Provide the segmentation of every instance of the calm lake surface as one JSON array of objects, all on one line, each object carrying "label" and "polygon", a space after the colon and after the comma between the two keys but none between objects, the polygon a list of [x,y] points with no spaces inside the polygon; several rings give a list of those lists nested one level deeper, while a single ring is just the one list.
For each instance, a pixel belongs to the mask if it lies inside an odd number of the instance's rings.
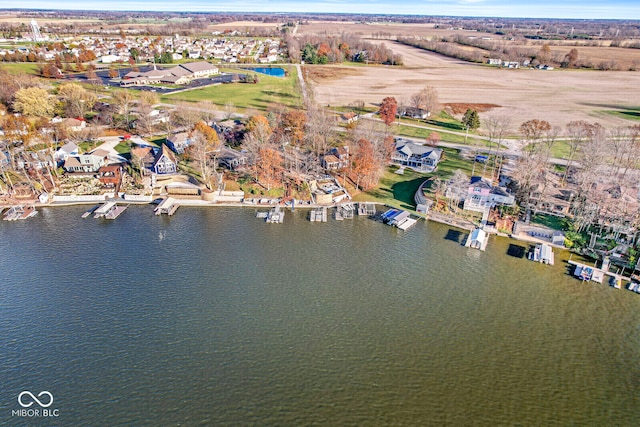
[{"label": "calm lake surface", "polygon": [[[564,255],[557,255],[555,268],[507,255],[511,240],[491,238],[486,253],[465,248],[454,240],[465,237],[447,226],[421,222],[405,233],[364,218],[322,224],[308,222],[305,211],[287,212],[284,224],[265,224],[252,209],[182,207],[173,218],[153,216],[152,206],[132,206],[114,221],[79,218],[87,207],[47,208],[28,221],[0,222],[0,425],[141,426],[185,425],[381,425],[532,425],[637,425],[640,418],[640,295],[596,284],[584,284],[565,274]],[[20,391],[49,391],[60,414],[55,420],[12,416]]]},{"label": "calm lake surface", "polygon": [[247,68],[247,70],[250,70],[255,72],[264,74],[276,77],[285,77],[285,71],[283,68],[277,67],[256,67],[254,68]]}]

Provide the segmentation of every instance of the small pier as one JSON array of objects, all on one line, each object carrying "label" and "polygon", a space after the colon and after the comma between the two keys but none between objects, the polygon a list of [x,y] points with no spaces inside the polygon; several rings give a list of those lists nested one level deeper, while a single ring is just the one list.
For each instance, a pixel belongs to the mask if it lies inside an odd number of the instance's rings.
[{"label": "small pier", "polygon": [[178,210],[179,205],[175,199],[171,197],[168,197],[158,204],[158,206],[154,209],[155,215],[160,215],[165,214],[171,216]]},{"label": "small pier", "polygon": [[30,206],[26,207],[20,206],[13,206],[4,213],[3,220],[8,221],[23,220],[34,216],[38,213],[35,208],[36,207]]},{"label": "small pier", "polygon": [[93,214],[100,206],[101,205],[97,205],[84,212],[81,217],[84,218],[86,218]]},{"label": "small pier", "polygon": [[311,210],[310,215],[310,221],[313,222],[327,222],[327,209],[326,207],[322,207],[320,208],[315,208]]},{"label": "small pier", "polygon": [[120,214],[126,210],[128,206],[124,205],[126,206],[116,206],[112,209],[106,214],[104,216],[105,219],[115,220]]},{"label": "small pier", "polygon": [[343,203],[345,204],[338,205],[336,209],[335,215],[335,219],[339,221],[343,220],[344,219],[351,219],[354,217],[355,209],[353,204],[351,203]]},{"label": "small pier", "polygon": [[488,243],[489,237],[487,232],[481,228],[477,228],[471,232],[467,238],[465,243],[465,247],[468,247],[478,249],[485,252]]},{"label": "small pier", "polygon": [[127,206],[117,206],[116,202],[106,202],[106,203],[94,210],[94,218],[116,219],[124,210],[126,210]]},{"label": "small pier", "polygon": [[267,223],[283,223],[284,221],[284,215],[285,211],[283,210],[282,210],[280,206],[276,206],[269,211],[265,219]]},{"label": "small pier", "polygon": [[376,208],[374,203],[360,202],[358,205],[358,215],[369,216],[374,216],[376,213]]}]

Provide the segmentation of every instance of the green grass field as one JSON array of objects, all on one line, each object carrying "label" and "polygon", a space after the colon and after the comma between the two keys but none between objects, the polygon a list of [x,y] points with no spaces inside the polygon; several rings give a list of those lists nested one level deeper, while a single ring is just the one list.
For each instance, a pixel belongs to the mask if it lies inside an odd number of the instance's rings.
[{"label": "green grass field", "polygon": [[0,63],[0,69],[6,70],[10,73],[15,74],[36,74],[37,70],[37,65],[39,64],[33,63]]},{"label": "green grass field", "polygon": [[171,102],[186,101],[191,102],[210,101],[216,105],[223,106],[228,103],[233,103],[235,107],[241,109],[252,108],[264,111],[270,106],[281,105],[291,108],[299,108],[302,102],[299,90],[297,74],[293,73],[286,77],[280,78],[259,74],[259,83],[255,84],[243,83],[236,83],[217,85],[174,94],[161,96],[162,102]]},{"label": "green grass field", "polygon": [[435,173],[431,174],[425,174],[416,172],[410,169],[405,169],[404,174],[400,175],[394,172],[398,170],[398,166],[393,166],[387,167],[377,186],[369,191],[358,194],[354,197],[354,201],[369,201],[381,203],[400,208],[415,210],[415,205],[414,196],[420,185],[428,178],[432,176],[438,176],[443,179],[447,179],[453,174],[455,170],[459,169],[471,176],[472,162],[462,159],[459,154],[458,150],[444,148],[443,158],[439,164]]}]

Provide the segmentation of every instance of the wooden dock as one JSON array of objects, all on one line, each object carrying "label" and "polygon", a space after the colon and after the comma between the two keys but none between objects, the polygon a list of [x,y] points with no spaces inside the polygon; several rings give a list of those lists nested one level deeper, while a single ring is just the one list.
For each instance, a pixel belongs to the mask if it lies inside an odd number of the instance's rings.
[{"label": "wooden dock", "polygon": [[310,213],[310,217],[309,217],[311,222],[327,222],[327,209],[326,207],[322,207],[320,208],[316,208],[312,209]]},{"label": "wooden dock", "polygon": [[115,202],[111,201],[106,203],[94,210],[94,218],[103,218],[112,220],[117,218],[122,212],[127,209],[127,205],[123,206],[118,206]]},{"label": "wooden dock", "polygon": [[124,205],[125,206],[116,206],[104,215],[104,218],[107,219],[113,220],[117,218],[120,214],[126,210],[128,206]]},{"label": "wooden dock", "polygon": [[115,207],[116,207],[116,202],[107,202],[96,209],[95,208],[94,214],[94,218],[100,218],[105,216],[109,211]]},{"label": "wooden dock", "polygon": [[176,212],[179,207],[179,205],[175,199],[171,197],[165,199],[154,209],[155,215],[160,215],[165,214],[171,216]]},{"label": "wooden dock", "polygon": [[36,207],[30,206],[26,207],[22,206],[13,206],[4,213],[3,220],[8,221],[23,220],[34,216],[38,213],[35,208]]},{"label": "wooden dock", "polygon": [[88,217],[96,211],[100,206],[101,205],[96,205],[88,210],[82,214],[82,218],[86,218]]}]

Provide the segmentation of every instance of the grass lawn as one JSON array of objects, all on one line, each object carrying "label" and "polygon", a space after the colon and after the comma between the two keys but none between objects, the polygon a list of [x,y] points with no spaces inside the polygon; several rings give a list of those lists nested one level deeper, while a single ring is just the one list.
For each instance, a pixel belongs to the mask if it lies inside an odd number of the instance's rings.
[{"label": "grass lawn", "polygon": [[541,225],[557,230],[562,230],[566,229],[565,224],[566,219],[552,215],[535,214],[531,219],[532,223]]},{"label": "grass lawn", "polygon": [[471,176],[472,162],[461,158],[458,150],[444,148],[443,158],[439,164],[435,173],[431,174],[425,174],[416,172],[410,169],[405,169],[404,174],[400,175],[394,173],[398,168],[398,166],[393,166],[387,167],[378,185],[374,189],[358,194],[354,197],[354,201],[370,201],[377,202],[404,209],[415,210],[415,205],[414,196],[420,185],[428,178],[432,176],[438,176],[443,179],[447,179],[453,174],[455,170],[459,169]]},{"label": "grass lawn", "polygon": [[0,69],[6,70],[10,73],[15,74],[36,74],[38,63],[3,63],[0,65]]},{"label": "grass lawn", "polygon": [[[401,124],[394,127],[396,134],[413,138],[425,139],[435,130],[412,126],[410,126]],[[443,142],[464,143],[464,136],[458,135],[442,132],[438,132]],[[467,141],[471,141],[470,137]]]},{"label": "grass lawn", "polygon": [[259,74],[259,84],[239,83],[221,84],[174,94],[160,96],[162,102],[168,102],[187,101],[191,102],[210,101],[216,105],[223,106],[227,103],[233,103],[236,107],[241,109],[252,108],[264,111],[270,106],[278,104],[291,108],[299,108],[301,104],[297,75],[291,75],[281,78]]},{"label": "grass lawn", "polygon": [[360,193],[354,197],[354,201],[369,201],[381,203],[400,208],[414,210],[415,208],[414,196],[421,183],[428,177],[428,175],[415,172],[409,169],[405,169],[404,174],[400,175],[393,173],[399,168],[396,166],[391,166],[386,168],[384,173],[380,180],[378,186],[366,192]]},{"label": "grass lawn", "polygon": [[569,158],[570,149],[570,145],[567,141],[561,140],[556,142],[552,147],[551,152],[552,157],[556,158],[567,159]]},{"label": "grass lawn", "polygon": [[[430,175],[437,176],[443,179],[449,179],[458,168],[470,176],[473,169],[473,161],[463,159],[460,155],[458,150],[445,148],[443,150],[443,159],[439,162],[438,167],[435,173]],[[476,172],[480,171],[483,166],[478,164],[476,167]]]}]

